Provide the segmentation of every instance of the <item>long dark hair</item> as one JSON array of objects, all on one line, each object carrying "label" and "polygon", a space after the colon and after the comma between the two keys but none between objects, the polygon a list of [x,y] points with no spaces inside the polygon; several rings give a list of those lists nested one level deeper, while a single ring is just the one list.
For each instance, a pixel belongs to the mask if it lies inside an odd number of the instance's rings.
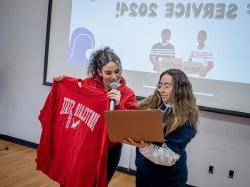
[{"label": "long dark hair", "polygon": [[88,71],[87,72],[89,76],[95,77],[98,73],[97,71],[98,69],[101,70],[103,66],[110,62],[111,61],[117,64],[121,71],[122,69],[121,63],[120,59],[116,53],[109,47],[104,47],[92,53],[89,60],[90,60],[90,63],[88,67]]},{"label": "long dark hair", "polygon": [[[167,74],[171,76],[173,81],[173,89],[171,99],[172,108],[163,113],[163,125],[166,130],[166,133],[169,133],[173,131],[187,122],[196,130],[197,128],[197,123],[199,114],[199,110],[197,105],[195,96],[193,95],[192,86],[188,78],[184,72],[178,69],[169,69],[160,74],[159,83],[163,75]],[[159,108],[159,107],[162,102],[159,92],[155,90],[154,94],[148,97],[139,103],[139,109],[145,109],[150,108],[155,109]]]}]

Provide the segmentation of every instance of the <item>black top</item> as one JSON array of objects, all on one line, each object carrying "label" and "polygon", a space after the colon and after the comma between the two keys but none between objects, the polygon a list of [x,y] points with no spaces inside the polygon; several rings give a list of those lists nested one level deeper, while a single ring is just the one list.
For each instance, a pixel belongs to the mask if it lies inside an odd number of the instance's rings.
[{"label": "black top", "polygon": [[[137,187],[174,187],[185,186],[187,179],[188,174],[186,160],[187,162],[187,157],[185,149],[187,145],[195,135],[196,132],[194,128],[190,126],[190,125],[187,121],[184,125],[167,135],[164,142],[171,150],[180,155],[180,159],[172,166],[164,166],[156,164],[152,162],[143,156],[140,152],[137,147],[136,153],[137,179]],[[152,143],[160,146],[163,144],[157,143]]]}]

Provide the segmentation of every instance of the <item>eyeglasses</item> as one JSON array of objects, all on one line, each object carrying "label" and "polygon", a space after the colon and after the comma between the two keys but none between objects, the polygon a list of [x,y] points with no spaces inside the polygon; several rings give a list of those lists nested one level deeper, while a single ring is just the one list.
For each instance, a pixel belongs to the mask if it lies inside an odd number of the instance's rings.
[{"label": "eyeglasses", "polygon": [[159,83],[156,85],[156,89],[159,91],[163,89],[167,89],[171,86],[170,85],[169,83]]}]

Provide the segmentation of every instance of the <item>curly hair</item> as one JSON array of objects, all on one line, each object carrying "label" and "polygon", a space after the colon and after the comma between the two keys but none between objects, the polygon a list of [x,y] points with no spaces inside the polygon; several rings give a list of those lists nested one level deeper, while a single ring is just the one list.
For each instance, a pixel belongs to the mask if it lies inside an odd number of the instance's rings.
[{"label": "curly hair", "polygon": [[[170,69],[165,71],[160,75],[159,82],[164,75],[167,74],[171,76],[173,81],[173,89],[171,99],[172,109],[166,111],[162,114],[163,120],[163,126],[167,134],[175,130],[186,122],[187,122],[197,131],[197,123],[199,115],[199,110],[197,105],[195,96],[193,95],[192,86],[188,78],[184,72],[178,69]],[[159,92],[156,89],[153,94],[145,99],[139,103],[138,108],[141,109],[145,109],[149,108],[154,109],[160,108],[159,107],[162,102]]]},{"label": "curly hair", "polygon": [[92,53],[89,60],[90,60],[90,65],[89,63],[87,74],[90,76],[94,77],[96,76],[98,72],[97,71],[98,69],[101,70],[103,66],[104,66],[111,61],[117,64],[120,69],[122,70],[121,62],[120,59],[116,53],[109,47],[104,47]]}]

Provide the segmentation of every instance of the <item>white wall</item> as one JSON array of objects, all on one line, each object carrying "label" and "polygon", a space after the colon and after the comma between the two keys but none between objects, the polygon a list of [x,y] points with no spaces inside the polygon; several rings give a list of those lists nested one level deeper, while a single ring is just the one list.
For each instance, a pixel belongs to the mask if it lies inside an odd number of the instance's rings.
[{"label": "white wall", "polygon": [[[250,174],[250,164],[249,160],[250,148],[250,118],[243,118],[239,117],[206,112],[201,112],[200,122],[197,135],[187,147],[189,175],[188,184],[196,186],[207,187],[213,186],[214,187],[248,187],[250,183],[249,172]],[[209,174],[208,171],[209,166],[214,166],[214,174]],[[229,170],[235,171],[234,177],[230,178],[228,177]]]},{"label": "white wall", "polygon": [[42,86],[45,41],[46,33],[47,16],[48,0],[1,0],[0,3],[0,133],[6,135],[37,143],[39,141],[41,129],[37,117],[41,106],[48,92],[49,87]]}]

